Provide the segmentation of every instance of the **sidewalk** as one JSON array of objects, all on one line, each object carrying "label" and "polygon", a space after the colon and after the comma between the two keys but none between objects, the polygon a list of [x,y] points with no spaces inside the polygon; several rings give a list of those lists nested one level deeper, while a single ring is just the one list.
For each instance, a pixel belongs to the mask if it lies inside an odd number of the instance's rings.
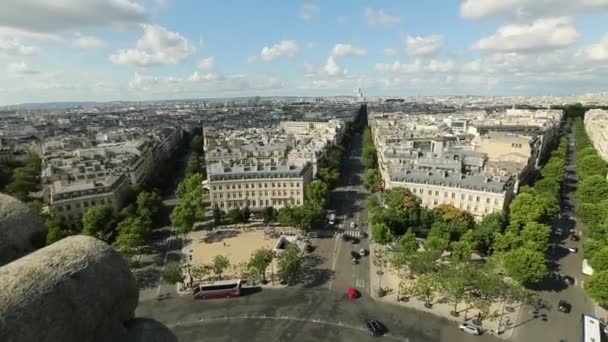
[{"label": "sidewalk", "polygon": [[[464,321],[465,315],[468,322],[476,318],[478,312],[474,309],[467,309],[465,302],[459,303],[458,307],[459,317],[454,317],[450,313],[453,309],[453,303],[447,303],[439,296],[434,300],[430,309],[424,306],[424,302],[415,297],[411,297],[406,301],[397,301],[399,280],[394,271],[390,270],[390,266],[382,270],[371,262],[370,265],[370,294],[373,299],[394,305],[398,305],[417,310],[428,312],[437,316],[443,317],[458,324]],[[490,312],[499,314],[503,311],[502,319],[489,317],[483,320],[482,327],[486,334],[491,334],[503,339],[510,339],[514,329],[510,327],[516,324],[520,309],[520,305],[512,312],[507,312],[499,302],[491,306]],[[380,247],[376,244],[370,245],[370,258],[374,261],[376,249]],[[388,293],[382,298],[378,297],[378,290],[381,283],[382,288],[388,289]],[[497,334],[499,323],[503,325],[501,335]]]}]

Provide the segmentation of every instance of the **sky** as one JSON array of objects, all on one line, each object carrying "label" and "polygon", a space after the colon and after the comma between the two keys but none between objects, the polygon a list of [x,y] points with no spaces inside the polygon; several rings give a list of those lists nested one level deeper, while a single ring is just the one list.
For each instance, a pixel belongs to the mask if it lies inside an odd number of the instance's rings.
[{"label": "sky", "polygon": [[140,100],[250,96],[318,96],[353,95],[358,87],[368,96],[463,95],[562,95],[608,91],[608,0],[367,0],[295,1],[287,0],[241,1],[167,0],[1,0],[0,11],[0,105],[30,102]]}]

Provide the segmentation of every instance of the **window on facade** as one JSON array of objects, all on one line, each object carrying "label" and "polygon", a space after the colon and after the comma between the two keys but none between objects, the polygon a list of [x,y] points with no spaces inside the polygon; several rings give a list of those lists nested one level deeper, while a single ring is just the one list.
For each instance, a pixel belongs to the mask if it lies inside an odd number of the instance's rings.
[{"label": "window on facade", "polygon": [[436,198],[433,202],[434,205],[437,205],[438,204],[438,200]]},{"label": "window on facade", "polygon": [[468,198],[469,201],[472,201],[473,198],[472,195],[469,195]]},{"label": "window on facade", "polygon": [[57,206],[57,210],[60,212],[63,212],[64,210],[65,209],[61,206]]},{"label": "window on facade", "polygon": [[494,204],[497,205],[498,205],[498,199],[494,199]]},{"label": "window on facade", "polygon": [[270,186],[275,187],[275,183],[271,183],[273,184]]},{"label": "window on facade", "polygon": [[456,195],[453,191],[451,194],[451,198],[455,198],[455,194]]},{"label": "window on facade", "polygon": [[264,187],[267,188],[268,186],[268,184],[266,183],[264,183]]},{"label": "window on facade", "polygon": [[467,211],[468,209],[469,211],[471,207],[468,203],[466,206]]},{"label": "window on facade", "polygon": [[474,212],[478,212],[478,208],[476,205],[474,208]]},{"label": "window on facade", "polygon": [[435,192],[435,196],[439,196],[439,191],[436,190]]},{"label": "window on facade", "polygon": [[238,184],[238,189],[241,189],[241,184]]},{"label": "window on facade", "polygon": [[283,187],[287,187],[287,183],[283,183]]},{"label": "window on facade", "polygon": [[490,202],[490,198],[486,198],[486,203],[489,204]]},{"label": "window on facade", "polygon": [[476,202],[480,202],[480,196],[476,196]]},{"label": "window on facade", "polygon": [[432,190],[428,190],[428,195],[432,195]]},{"label": "window on facade", "polygon": [[465,195],[463,194],[461,194],[460,198],[461,196],[461,200],[464,200],[465,199]]},{"label": "window on facade", "polygon": [[299,205],[301,204],[299,198],[296,202],[298,206]]},{"label": "window on facade", "polygon": [[212,190],[216,190],[216,186],[212,186]]},{"label": "window on facade", "polygon": [[448,192],[446,192],[448,191],[444,192],[444,197],[447,198],[448,196]]}]

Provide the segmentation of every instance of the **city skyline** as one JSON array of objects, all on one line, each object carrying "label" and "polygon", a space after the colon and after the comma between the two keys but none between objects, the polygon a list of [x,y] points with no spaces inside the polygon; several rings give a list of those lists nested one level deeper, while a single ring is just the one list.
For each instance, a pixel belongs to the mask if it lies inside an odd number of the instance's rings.
[{"label": "city skyline", "polygon": [[23,1],[7,0],[0,15],[0,96],[0,106],[28,102],[139,100],[249,96],[316,96],[349,95],[360,86],[369,95],[405,96],[412,95],[562,95],[605,91],[603,80],[608,74],[608,35],[602,28],[602,17],[608,10],[608,1],[579,0],[575,1],[553,0],[540,3],[530,0],[516,0],[499,3],[488,0],[468,0],[447,4],[436,1],[398,4],[387,1],[315,2],[214,3],[202,5],[194,1],[158,0],[91,0],[83,1],[67,0],[57,4],[36,0]]}]

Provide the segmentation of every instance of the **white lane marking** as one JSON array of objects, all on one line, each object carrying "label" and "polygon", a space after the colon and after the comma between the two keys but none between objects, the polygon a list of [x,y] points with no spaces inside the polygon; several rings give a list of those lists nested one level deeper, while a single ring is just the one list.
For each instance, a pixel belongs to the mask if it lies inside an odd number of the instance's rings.
[{"label": "white lane marking", "polygon": [[161,270],[161,274],[159,277],[159,283],[157,291],[157,296],[161,295],[160,294],[161,289],[162,285],[162,274],[164,270],[165,266],[167,262],[167,257],[169,253],[167,252],[165,252],[164,260],[162,269]]},{"label": "white lane marking", "polygon": [[333,282],[335,278],[335,273],[336,269],[337,261],[339,254],[341,245],[340,241],[341,239],[341,235],[336,233],[335,238],[334,252],[332,256],[333,257],[332,268],[332,276],[329,283],[329,290],[331,290],[333,286]]},{"label": "white lane marking", "polygon": [[[201,317],[199,320],[195,320],[188,322],[179,322],[171,324],[166,324],[166,326],[170,328],[194,326],[214,322],[232,320],[244,320],[248,319],[259,320],[286,320],[327,325],[342,328],[361,331],[367,333],[367,328],[364,326],[358,326],[346,324],[339,322],[326,321],[319,319],[300,318],[296,317],[282,316],[267,316],[266,314],[259,316],[249,316],[247,314],[240,316],[234,316],[230,317],[226,316],[210,318],[205,318]],[[382,336],[397,341],[410,342],[410,338],[397,336],[388,333]]]}]

